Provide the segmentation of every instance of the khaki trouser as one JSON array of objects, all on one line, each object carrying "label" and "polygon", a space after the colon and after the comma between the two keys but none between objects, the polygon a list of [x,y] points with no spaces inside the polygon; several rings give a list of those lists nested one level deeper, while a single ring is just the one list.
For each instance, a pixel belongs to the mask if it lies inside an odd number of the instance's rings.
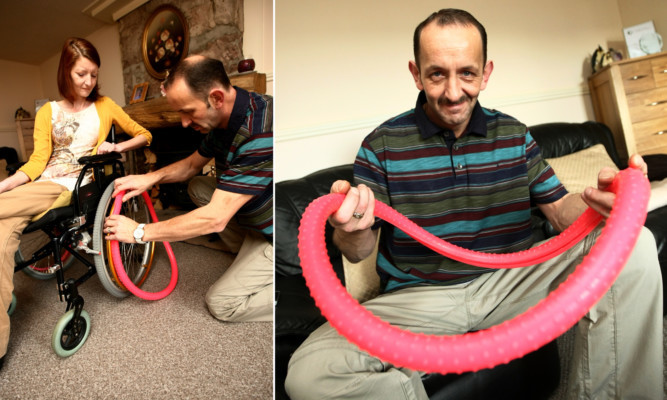
[{"label": "khaki trouser", "polygon": [[[206,296],[206,303],[212,315],[221,320],[233,322],[254,321],[273,321],[273,246],[261,234],[242,228],[233,217],[220,235],[223,245],[223,250],[237,254],[234,261],[218,280],[209,289]],[[189,182],[188,193],[195,204],[200,207],[209,203],[217,182],[211,177],[195,177]]]},{"label": "khaki trouser", "polygon": [[206,302],[212,315],[221,320],[234,322],[255,321],[273,321],[273,246],[261,235],[255,232],[248,232],[234,261],[218,280],[209,289],[206,296]]},{"label": "khaki trouser", "polygon": [[[631,257],[612,287],[576,326],[575,347],[571,361],[571,373],[567,381],[567,399],[663,399],[662,285],[654,238],[644,227]],[[366,302],[364,306],[380,318],[403,329],[430,334],[449,335],[488,328],[520,314],[543,298],[566,278],[581,261],[599,233],[598,229],[566,253],[537,266],[497,271],[483,275],[471,282],[448,287],[414,287],[383,295]],[[285,387],[292,400],[337,398],[372,399],[427,399],[421,380],[423,373],[395,367],[363,352],[340,335],[327,323],[312,333],[291,358]]]},{"label": "khaki trouser", "polygon": [[63,191],[68,190],[64,186],[48,181],[42,182],[32,182],[22,185],[0,195],[0,310],[5,310],[0,313],[0,357],[6,354],[10,331],[10,320],[6,311],[11,303],[13,287],[13,277],[15,264],[14,255],[19,246],[19,235],[30,221],[32,217],[48,209]]}]

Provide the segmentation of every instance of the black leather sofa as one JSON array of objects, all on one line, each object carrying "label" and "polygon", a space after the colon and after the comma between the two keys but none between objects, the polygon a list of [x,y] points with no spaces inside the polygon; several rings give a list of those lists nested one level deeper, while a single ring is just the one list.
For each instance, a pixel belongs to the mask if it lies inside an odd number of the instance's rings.
[{"label": "black leather sofa", "polygon": [[[299,179],[276,183],[275,209],[275,222],[277,229],[275,248],[276,288],[275,333],[275,389],[276,399],[288,399],[283,385],[290,356],[303,340],[317,327],[325,322],[309,293],[302,276],[297,248],[297,238],[299,222],[304,209],[313,199],[328,193],[332,182],[339,179],[352,180],[352,165],[344,165],[321,170]],[[557,387],[560,379],[560,363],[556,341],[522,358],[494,368],[473,373],[442,375],[435,374],[426,376],[423,381],[430,399],[548,399]],[[593,122],[580,123],[551,123],[530,127],[531,133],[540,146],[545,158],[559,157],[601,143],[605,145],[613,161],[621,168],[625,166],[615,150],[611,133],[606,126]],[[650,213],[646,225],[654,232],[660,251],[660,259],[663,270],[667,267],[665,244],[667,240],[667,224],[659,224],[660,220],[664,221],[667,214],[667,206]],[[331,241],[331,228],[327,226],[326,235],[328,253],[335,270],[341,281],[345,282],[341,254]],[[538,212],[534,213],[534,233],[537,241],[556,233]]]}]

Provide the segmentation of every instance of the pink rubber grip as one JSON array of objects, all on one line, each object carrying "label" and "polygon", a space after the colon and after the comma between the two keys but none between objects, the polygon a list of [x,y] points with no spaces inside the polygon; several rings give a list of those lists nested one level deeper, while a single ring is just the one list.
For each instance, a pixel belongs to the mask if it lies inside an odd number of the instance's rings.
[{"label": "pink rubber grip", "polygon": [[[147,292],[137,287],[128,276],[126,272],[120,255],[119,244],[117,240],[112,240],[111,245],[112,259],[118,277],[122,284],[133,294],[145,300],[159,300],[170,294],[176,286],[178,278],[178,269],[174,254],[169,242],[163,242],[171,265],[171,276],[170,281],[166,288],[158,292]],[[155,223],[158,219],[150,198],[147,192],[143,192],[142,195],[148,208],[150,215]],[[118,215],[122,207],[122,198],[126,191],[121,191],[115,198],[114,209],[113,214]]]},{"label": "pink rubber grip", "polygon": [[[306,282],[317,305],[333,327],[342,335],[368,353],[392,364],[431,373],[460,373],[494,367],[525,355],[552,341],[573,326],[606,292],[619,274],[633,249],[645,220],[650,188],[647,180],[639,170],[630,168],[619,172],[609,190],[617,194],[614,206],[596,243],[568,279],[544,299],[521,315],[487,330],[452,336],[418,334],[400,329],[376,317],[350,296],[335,274],[328,257],[324,237],[326,219],[339,208],[344,198],[342,194],[326,195],[315,200],[307,208],[302,217],[299,236],[299,253]],[[543,245],[526,251],[510,254],[479,253],[448,244],[429,234],[388,206],[376,201],[374,215],[383,219],[443,255],[469,264],[492,268],[509,268],[536,264],[554,256],[554,252],[562,252],[582,238],[598,224],[602,217],[588,209],[573,226]]]}]

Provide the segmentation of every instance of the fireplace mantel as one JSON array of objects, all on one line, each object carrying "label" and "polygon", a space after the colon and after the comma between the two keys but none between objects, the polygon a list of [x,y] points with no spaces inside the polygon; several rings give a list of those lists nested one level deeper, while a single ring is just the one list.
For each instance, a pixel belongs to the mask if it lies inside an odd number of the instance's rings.
[{"label": "fireplace mantel", "polygon": [[[179,114],[171,109],[168,104],[165,97],[160,97],[147,100],[143,102],[128,105],[123,108],[130,117],[148,130],[178,126],[182,123]],[[266,74],[253,71],[229,76],[232,85],[251,91],[262,93],[266,93]]]}]

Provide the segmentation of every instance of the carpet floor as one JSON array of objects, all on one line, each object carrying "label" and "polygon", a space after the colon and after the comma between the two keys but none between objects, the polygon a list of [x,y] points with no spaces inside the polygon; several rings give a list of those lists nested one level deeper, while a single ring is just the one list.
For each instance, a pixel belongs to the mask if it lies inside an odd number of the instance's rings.
[{"label": "carpet floor", "polygon": [[[58,357],[51,348],[51,336],[57,322],[65,311],[65,303],[60,303],[54,280],[40,281],[19,272],[14,277],[17,308],[11,318],[11,337],[4,367],[0,372],[0,398],[7,399],[271,399],[273,391],[273,328],[271,323],[226,323],[218,321],[209,314],[204,301],[206,291],[221,275],[233,259],[232,255],[207,247],[178,242],[172,244],[179,265],[179,280],[174,292],[164,299],[152,303],[132,296],[122,299],[111,297],[95,275],[79,288],[85,302],[84,309],[90,314],[91,330],[87,341],[78,352],[67,358]],[[163,246],[158,243],[153,270],[143,288],[148,291],[158,291],[167,286],[170,275],[169,263]],[[85,267],[77,262],[66,272],[66,276],[79,276]]]}]

